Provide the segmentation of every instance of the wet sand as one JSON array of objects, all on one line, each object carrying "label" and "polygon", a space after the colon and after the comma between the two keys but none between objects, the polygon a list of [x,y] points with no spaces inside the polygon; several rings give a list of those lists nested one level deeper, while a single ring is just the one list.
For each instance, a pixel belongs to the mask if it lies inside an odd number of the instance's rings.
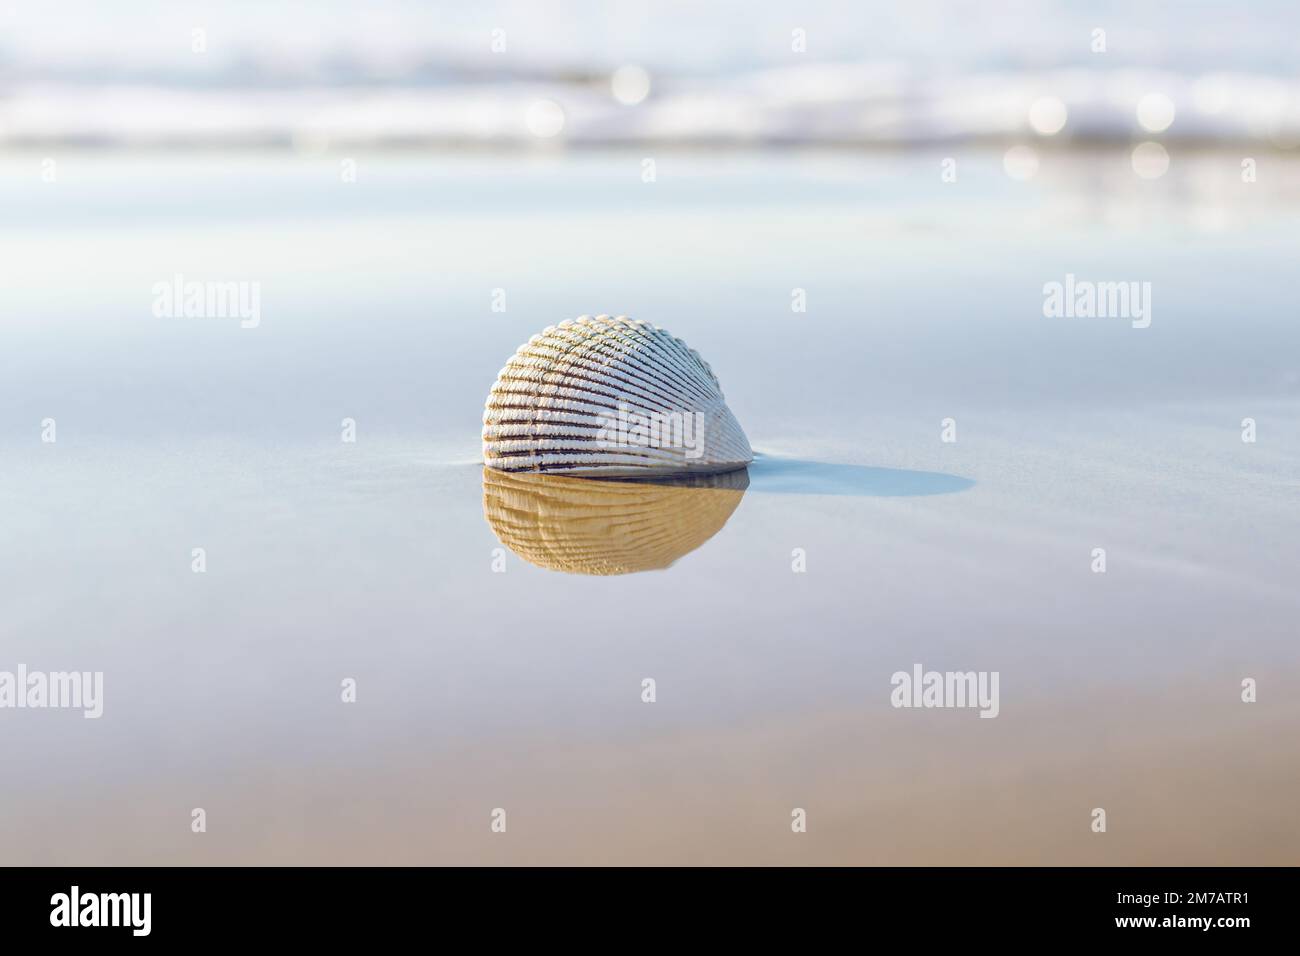
[{"label": "wet sand", "polygon": [[[1300,746],[1294,733],[1300,708],[1285,700],[1248,705],[1237,702],[1232,688],[1180,686],[1149,700],[1143,690],[1038,705],[989,722],[953,711],[911,715],[873,709],[694,731],[647,732],[630,737],[566,741],[527,731],[457,750],[436,751],[416,737],[334,761],[235,762],[214,776],[200,774],[182,786],[171,776],[148,774],[127,790],[104,789],[93,799],[31,810],[22,830],[8,836],[8,862],[88,864],[442,864],[777,865],[1294,865],[1300,855],[1293,800],[1300,787]],[[211,822],[208,834],[191,835],[177,808],[200,790]],[[791,833],[791,810],[807,810],[807,833]],[[490,832],[490,812],[507,809],[506,833]],[[1107,833],[1091,831],[1093,808],[1107,810]]]},{"label": "wet sand", "polygon": [[[245,155],[230,163],[184,156],[127,162],[93,156],[68,187],[33,195],[0,178],[15,219],[0,225],[0,250],[14,277],[0,289],[0,501],[7,519],[0,545],[0,668],[104,671],[104,714],[0,710],[0,862],[12,863],[1297,863],[1300,546],[1300,344],[1288,292],[1300,163],[1280,163],[1258,192],[1242,194],[1233,157],[1178,157],[1166,180],[1136,185],[1123,152],[1047,158],[1033,184],[1009,184],[997,156],[965,162],[960,189],[940,185],[927,155],[686,158],[648,194],[619,154],[560,161],[372,159],[364,195],[339,192],[331,163]],[[707,357],[761,459],[698,533],[674,533],[669,550],[605,575],[566,573],[503,548],[486,512],[477,438],[482,400],[503,360],[531,333],[565,316],[620,311],[664,324]],[[149,311],[151,285],[176,273],[263,282],[261,325],[157,319]],[[1152,326],[1044,318],[1042,285],[1066,275],[1153,282]],[[914,666],[1001,674],[1000,715],[891,708],[890,675]],[[809,314],[789,312],[794,286],[808,289]],[[504,284],[510,311],[494,316],[489,293]],[[57,444],[39,442],[43,418],[58,418]],[[1107,809],[1108,832],[1090,832],[1092,808]],[[808,833],[789,831],[794,807],[808,811]],[[489,831],[494,807],[508,810],[507,833]],[[190,832],[192,808],[207,810],[207,833]],[[1258,702],[1240,702],[1245,677],[1258,680]],[[344,417],[357,421],[357,443],[339,441]],[[207,571],[192,573],[192,548],[206,548]],[[357,681],[357,703],[340,701],[342,680]],[[1240,440],[1244,417],[1258,422],[1256,443]],[[657,680],[656,703],[641,702],[644,678]],[[1091,570],[1096,547],[1107,549],[1107,573]],[[209,189],[185,206],[198,171]]]}]

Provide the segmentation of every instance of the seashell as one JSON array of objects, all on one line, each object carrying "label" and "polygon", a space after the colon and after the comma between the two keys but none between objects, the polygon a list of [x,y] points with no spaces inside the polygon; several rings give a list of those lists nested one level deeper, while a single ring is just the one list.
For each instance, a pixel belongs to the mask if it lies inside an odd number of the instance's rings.
[{"label": "seashell", "polygon": [[533,473],[507,473],[484,467],[484,516],[501,542],[522,559],[545,569],[591,575],[614,575],[666,568],[713,537],[727,522],[748,488],[748,473],[742,470],[716,475],[645,481],[605,480]]},{"label": "seashell", "polygon": [[485,464],[500,471],[561,473],[573,476],[618,477],[653,477],[695,473],[714,474],[743,468],[754,459],[747,437],[727,406],[717,379],[706,362],[693,350],[666,331],[643,321],[601,315],[562,322],[539,333],[518,349],[500,373],[489,394],[484,411],[483,450]]}]

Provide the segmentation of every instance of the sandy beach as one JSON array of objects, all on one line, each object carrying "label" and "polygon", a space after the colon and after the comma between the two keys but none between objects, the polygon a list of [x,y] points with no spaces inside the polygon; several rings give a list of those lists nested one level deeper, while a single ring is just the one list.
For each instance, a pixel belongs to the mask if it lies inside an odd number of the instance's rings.
[{"label": "sandy beach", "polygon": [[[1243,192],[1233,154],[1189,153],[1159,182],[1137,182],[1125,150],[1046,153],[1032,183],[1007,179],[1000,152],[971,154],[956,185],[939,180],[941,154],[810,152],[665,156],[657,184],[638,180],[639,154],[615,151],[567,159],[369,155],[357,183],[341,188],[333,158],[274,154],[69,154],[59,189],[35,194],[0,176],[3,350],[0,354],[0,575],[5,582],[0,667],[104,672],[103,716],[28,710],[1,713],[0,853],[5,863],[1293,864],[1300,861],[1298,647],[1300,344],[1288,284],[1300,162],[1273,156],[1272,176]],[[549,570],[505,550],[486,518],[478,442],[482,401],[500,365],[532,332],[564,318],[607,310],[664,324],[707,356],[760,458],[712,530],[664,569],[602,576]],[[890,675],[914,666],[1000,673],[1000,714],[891,707]],[[154,316],[150,289],[176,275],[261,281],[261,322]],[[1151,324],[1043,315],[1043,286],[1067,276],[1151,281]],[[509,811],[508,834],[488,830],[494,807]],[[792,809],[807,810],[807,834],[791,834]],[[807,312],[791,313],[793,288],[807,290]],[[43,419],[57,419],[57,443],[41,442]],[[191,832],[191,809],[202,807],[208,832]],[[1096,807],[1107,809],[1107,832],[1089,828]]]}]

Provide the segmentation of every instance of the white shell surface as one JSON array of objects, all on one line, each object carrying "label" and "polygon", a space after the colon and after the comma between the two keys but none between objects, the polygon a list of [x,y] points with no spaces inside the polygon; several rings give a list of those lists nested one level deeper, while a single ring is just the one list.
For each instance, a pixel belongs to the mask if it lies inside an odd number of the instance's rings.
[{"label": "white shell surface", "polygon": [[747,437],[727,406],[715,375],[700,355],[666,331],[643,321],[603,315],[582,317],[547,328],[519,348],[500,373],[489,394],[484,411],[483,453],[486,466],[506,472],[555,472],[573,476],[648,477],[725,472],[745,467],[754,459]]}]

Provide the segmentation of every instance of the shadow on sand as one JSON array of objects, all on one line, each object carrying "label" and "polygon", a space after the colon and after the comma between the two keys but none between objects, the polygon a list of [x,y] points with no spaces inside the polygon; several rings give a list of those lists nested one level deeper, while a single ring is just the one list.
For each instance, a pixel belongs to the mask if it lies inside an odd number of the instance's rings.
[{"label": "shadow on sand", "polygon": [[964,491],[976,484],[973,480],[945,473],[886,468],[840,463],[831,463],[756,454],[754,462],[749,466],[750,492],[773,493],[886,497],[938,495]]}]

